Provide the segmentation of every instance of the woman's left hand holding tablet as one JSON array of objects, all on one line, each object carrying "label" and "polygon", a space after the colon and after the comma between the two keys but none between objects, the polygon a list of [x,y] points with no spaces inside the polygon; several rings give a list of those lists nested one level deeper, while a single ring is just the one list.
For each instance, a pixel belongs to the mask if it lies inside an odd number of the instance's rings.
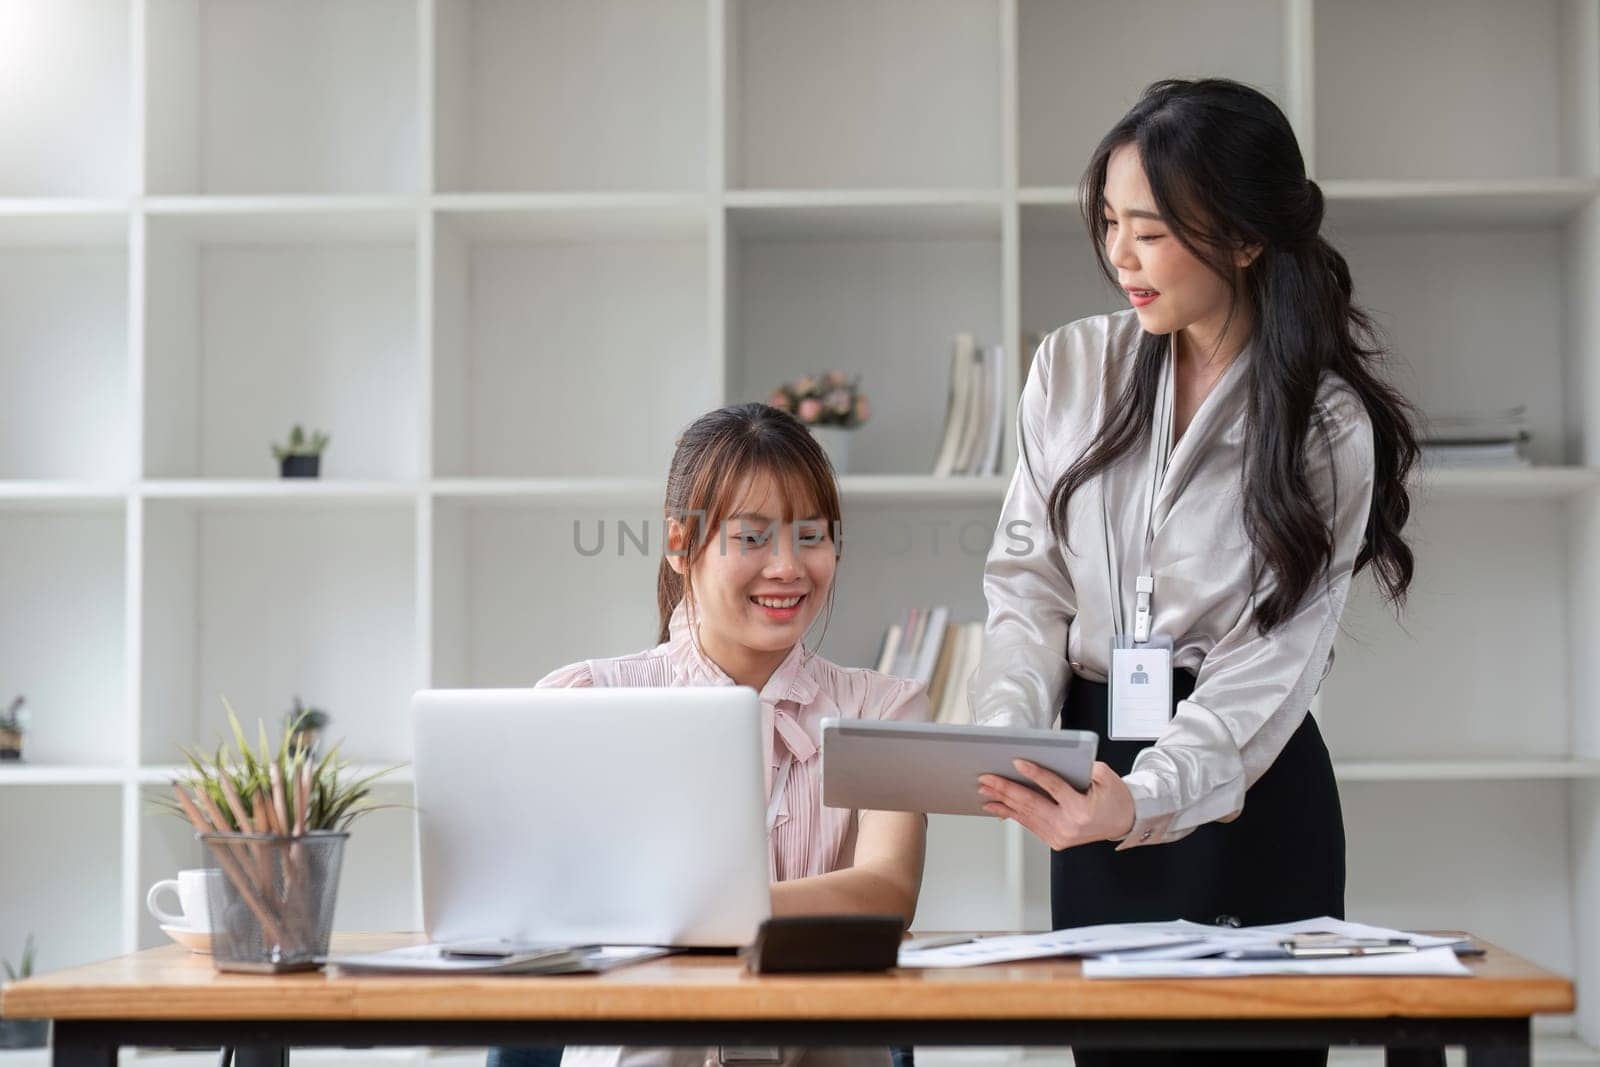
[{"label": "woman's left hand holding tablet", "polygon": [[1131,792],[1119,776],[1104,762],[1094,763],[1089,791],[1081,792],[1055,773],[1030,761],[1018,759],[1012,762],[1019,774],[1037,784],[1040,791],[995,775],[982,775],[979,780],[979,792],[985,801],[984,810],[998,817],[1013,819],[1056,851],[1100,840],[1116,840],[1129,833],[1135,821],[1135,808]]}]

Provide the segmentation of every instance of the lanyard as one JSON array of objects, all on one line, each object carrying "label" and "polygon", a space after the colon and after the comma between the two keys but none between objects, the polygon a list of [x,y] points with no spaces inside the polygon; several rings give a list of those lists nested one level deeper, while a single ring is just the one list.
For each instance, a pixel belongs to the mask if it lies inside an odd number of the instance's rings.
[{"label": "lanyard", "polygon": [[[1149,642],[1154,584],[1151,556],[1154,535],[1153,520],[1156,497],[1164,481],[1170,457],[1170,443],[1172,427],[1172,399],[1170,391],[1174,354],[1169,354],[1169,365],[1158,386],[1150,445],[1150,480],[1140,562],[1135,584],[1135,611],[1133,637],[1136,644]],[[1117,591],[1119,571],[1111,540],[1111,524],[1102,475],[1101,501],[1111,603],[1120,633],[1126,633],[1121,598]]]}]

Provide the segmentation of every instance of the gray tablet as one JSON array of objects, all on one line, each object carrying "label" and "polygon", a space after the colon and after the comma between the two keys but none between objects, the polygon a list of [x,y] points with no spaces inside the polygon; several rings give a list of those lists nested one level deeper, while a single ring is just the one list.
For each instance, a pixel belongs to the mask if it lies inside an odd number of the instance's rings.
[{"label": "gray tablet", "polygon": [[1081,791],[1087,791],[1097,750],[1097,735],[1085,731],[915,723],[871,720],[847,720],[833,717],[822,719],[823,803],[832,807],[988,816],[977,788],[980,774],[996,774],[1032,787],[1012,766],[1012,759],[1023,758],[1052,770]]}]

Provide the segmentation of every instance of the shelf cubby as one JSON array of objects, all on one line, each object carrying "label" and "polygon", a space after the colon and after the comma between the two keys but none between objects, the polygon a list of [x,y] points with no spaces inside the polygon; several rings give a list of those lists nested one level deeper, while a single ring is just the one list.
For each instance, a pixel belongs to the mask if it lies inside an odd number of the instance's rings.
[{"label": "shelf cubby", "polygon": [[128,737],[125,659],[125,602],[124,515],[121,507],[52,509],[0,507],[0,644],[0,709],[20,694],[26,698],[30,721],[24,740],[25,769],[42,771],[67,765],[115,768],[125,764]]},{"label": "shelf cubby", "polygon": [[996,5],[985,0],[815,0],[799,6],[775,0],[733,0],[726,5],[728,187],[742,189],[885,188],[997,188],[1001,183],[1001,24]]},{"label": "shelf cubby", "polygon": [[380,763],[409,757],[410,733],[403,727],[416,681],[415,634],[415,505],[359,502],[321,508],[267,508],[209,501],[165,500],[146,503],[144,530],[143,644],[140,760],[166,765],[180,760],[179,745],[211,746],[229,736],[222,696],[232,704],[252,737],[257,718],[276,731],[296,695],[333,715],[327,736],[348,759]]},{"label": "shelf cubby", "polygon": [[124,480],[135,474],[130,465],[127,218],[103,213],[47,210],[35,216],[0,212],[0,479],[39,479]]},{"label": "shelf cubby", "polygon": [[1163,77],[1227,76],[1251,84],[1285,107],[1287,75],[1283,46],[1287,5],[1281,0],[1237,0],[1200,6],[1177,0],[1154,0],[1132,9],[1116,0],[1092,0],[1063,4],[1050,0],[1019,0],[1017,37],[1020,179],[1022,186],[1075,186],[1101,137],[1135,103],[1146,86]]},{"label": "shelf cubby", "polygon": [[1546,226],[1411,230],[1336,226],[1328,234],[1350,263],[1357,301],[1373,313],[1393,354],[1393,379],[1425,416],[1526,405],[1530,458],[1541,464],[1563,464],[1568,452],[1567,380],[1570,372],[1565,318],[1568,240],[1560,229]]},{"label": "shelf cubby", "polygon": [[930,474],[939,451],[949,390],[951,342],[956,333],[970,332],[983,344],[1001,343],[1014,353],[1015,340],[1001,335],[1003,317],[999,283],[1003,261],[1000,212],[991,206],[961,204],[878,209],[828,206],[741,208],[729,212],[729,356],[727,396],[730,401],[765,400],[781,383],[798,375],[836,369],[856,376],[873,409],[869,421],[853,433],[850,464],[853,474]]},{"label": "shelf cubby", "polygon": [[455,192],[586,190],[705,190],[709,177],[708,6],[704,0],[536,0],[524,3],[501,0],[439,0],[435,5],[435,184],[439,190]]},{"label": "shelf cubby", "polygon": [[127,196],[132,190],[133,115],[130,103],[131,5],[94,0],[16,0],[0,9],[0,174],[0,197],[90,197]]},{"label": "shelf cubby", "polygon": [[441,211],[434,237],[434,472],[442,477],[659,476],[664,473],[677,432],[697,414],[716,404],[716,359],[709,346],[709,255],[705,215],[677,208],[648,207],[634,211]]},{"label": "shelf cubby", "polygon": [[0,785],[0,832],[17,862],[0,863],[0,958],[17,962],[26,936],[34,935],[37,974],[111,957],[120,947],[123,844],[120,788],[115,786],[28,786]]},{"label": "shelf cubby", "polygon": [[405,193],[421,191],[418,21],[415,6],[386,0],[146,0],[146,189],[153,194],[296,194]]},{"label": "shelf cubby", "polygon": [[[1412,533],[1417,572],[1400,625],[1368,574],[1356,579],[1335,644],[1335,666],[1322,688],[1322,724],[1335,758],[1368,760],[1556,758],[1568,753],[1570,691],[1567,630],[1569,537],[1565,507],[1561,501],[1519,501],[1516,507],[1485,507],[1476,502],[1434,500],[1414,511]],[[1490,625],[1488,619],[1527,619],[1526,625]]]},{"label": "shelf cubby", "polygon": [[145,475],[152,478],[270,478],[278,472],[269,445],[284,442],[293,423],[331,431],[333,437],[323,458],[324,478],[405,479],[419,475],[415,216],[405,211],[258,210],[189,212],[180,209],[151,216],[148,225],[146,322]]},{"label": "shelf cubby", "polygon": [[440,501],[434,506],[433,684],[440,687],[528,687],[553,669],[581,659],[626,654],[654,646],[658,634],[655,597],[662,539],[660,500],[612,504],[544,502]]},{"label": "shelf cubby", "polygon": [[1543,178],[1580,173],[1578,145],[1595,137],[1594,131],[1572,135],[1583,114],[1579,99],[1570,98],[1564,87],[1583,77],[1580,71],[1563,69],[1579,59],[1563,42],[1563,34],[1582,32],[1564,22],[1584,5],[1541,0],[1509,6],[1490,0],[1436,0],[1396,5],[1377,0],[1357,0],[1314,6],[1315,154],[1318,175],[1330,178]]}]

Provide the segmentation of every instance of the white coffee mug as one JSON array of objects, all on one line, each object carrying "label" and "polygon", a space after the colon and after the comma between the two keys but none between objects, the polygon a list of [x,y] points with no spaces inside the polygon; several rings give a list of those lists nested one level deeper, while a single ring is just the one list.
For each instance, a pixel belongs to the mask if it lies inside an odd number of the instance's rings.
[{"label": "white coffee mug", "polygon": [[[211,878],[220,877],[221,871],[212,867],[180,870],[176,879],[166,879],[153,884],[147,895],[147,909],[161,924],[199,931],[210,930],[210,925],[207,898],[207,883]],[[158,898],[164,891],[172,891],[177,897],[181,913],[166,912],[158,903]]]}]

